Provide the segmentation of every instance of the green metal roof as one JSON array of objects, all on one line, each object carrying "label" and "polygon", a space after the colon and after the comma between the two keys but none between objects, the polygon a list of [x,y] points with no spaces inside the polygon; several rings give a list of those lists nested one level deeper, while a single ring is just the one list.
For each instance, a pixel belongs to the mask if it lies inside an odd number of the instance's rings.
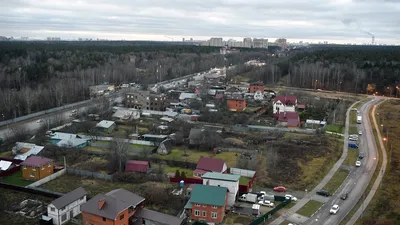
[{"label": "green metal roof", "polygon": [[224,206],[225,204],[226,195],[228,190],[224,187],[212,186],[207,185],[195,184],[192,192],[190,201],[191,203],[218,206]]},{"label": "green metal roof", "polygon": [[230,174],[226,174],[211,172],[207,172],[201,177],[204,179],[209,179],[222,180],[235,182],[239,180],[240,179],[240,175]]},{"label": "green metal roof", "polygon": [[192,207],[191,198],[186,204],[184,207],[184,209],[192,209]]}]

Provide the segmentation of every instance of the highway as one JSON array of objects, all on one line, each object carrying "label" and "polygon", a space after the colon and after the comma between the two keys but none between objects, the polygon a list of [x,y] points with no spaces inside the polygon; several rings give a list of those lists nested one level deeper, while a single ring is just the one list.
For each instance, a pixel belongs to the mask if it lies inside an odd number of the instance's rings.
[{"label": "highway", "polygon": [[[378,150],[376,144],[371,122],[369,118],[369,111],[372,106],[380,101],[380,100],[376,98],[365,103],[359,108],[362,116],[362,124],[357,124],[358,130],[362,130],[363,134],[360,136],[359,149],[365,153],[365,157],[360,161],[362,162],[360,167],[356,167],[353,165],[349,174],[346,179],[333,196],[329,197],[329,200],[308,220],[303,224],[312,225],[335,225],[340,223],[352,209],[358,201],[361,198],[365,199],[366,195],[364,193],[373,175],[378,163]],[[340,208],[336,215],[329,215],[330,208],[337,203]],[[348,198],[345,200],[340,199],[340,196],[348,192]],[[361,207],[366,207],[366,205],[361,205]]]}]

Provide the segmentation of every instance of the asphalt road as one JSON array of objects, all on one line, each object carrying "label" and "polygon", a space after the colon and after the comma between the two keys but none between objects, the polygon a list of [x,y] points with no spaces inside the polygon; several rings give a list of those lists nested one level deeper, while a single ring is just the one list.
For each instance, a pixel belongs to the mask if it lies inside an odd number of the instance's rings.
[{"label": "asphalt road", "polygon": [[[378,163],[377,157],[377,152],[378,152],[372,128],[372,124],[369,118],[368,112],[371,107],[379,102],[379,99],[374,99],[363,104],[360,109],[363,118],[362,120],[362,124],[357,125],[358,129],[363,131],[363,135],[360,136],[359,150],[364,152],[365,156],[362,160],[361,166],[357,168],[353,165],[349,175],[333,196],[331,196],[327,202],[322,206],[320,210],[316,213],[307,221],[303,224],[312,225],[332,225],[339,224],[352,209],[360,198],[364,198],[366,197],[364,193],[370,181]],[[336,215],[329,215],[330,208],[337,203],[340,208]],[[345,200],[341,200],[340,196],[348,192],[348,198]],[[366,207],[364,204],[360,207]]]},{"label": "asphalt road", "polygon": [[[71,116],[73,110],[81,111],[85,110],[89,107],[94,103],[90,103],[92,104],[84,105],[80,106],[66,110],[56,112],[40,116],[15,123],[9,124],[8,126],[4,126],[0,128],[0,138],[2,138],[5,140],[12,135],[12,130],[13,128],[24,127],[28,129],[29,131],[34,132],[38,130],[41,126],[44,126],[45,122],[45,121],[50,120],[50,121],[62,118],[65,123],[70,122],[75,118]],[[110,99],[114,99],[113,101],[122,101],[121,97],[117,95],[115,97],[110,97]],[[39,118],[43,122],[38,122]]]}]

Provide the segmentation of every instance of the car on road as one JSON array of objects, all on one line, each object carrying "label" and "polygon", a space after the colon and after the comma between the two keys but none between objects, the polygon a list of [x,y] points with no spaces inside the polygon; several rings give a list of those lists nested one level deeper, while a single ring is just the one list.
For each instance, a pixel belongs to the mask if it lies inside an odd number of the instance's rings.
[{"label": "car on road", "polygon": [[335,206],[334,204],[330,210],[330,214],[337,214],[338,210],[339,212],[339,207],[336,203]]},{"label": "car on road", "polygon": [[324,190],[320,190],[315,193],[322,196],[329,197],[330,195],[330,193],[328,191]]},{"label": "car on road", "polygon": [[360,167],[361,165],[361,161],[357,160],[355,164],[356,167]]},{"label": "car on road", "polygon": [[265,201],[259,201],[258,204],[269,207],[274,207],[274,203],[268,200],[263,200]]},{"label": "car on road", "polygon": [[364,158],[364,152],[359,152],[359,156],[358,157],[360,160]]},{"label": "car on road", "polygon": [[275,188],[274,186],[273,191],[280,192],[286,192],[286,188],[283,186],[278,186],[276,187]]},{"label": "car on road", "polygon": [[42,123],[43,121],[44,120],[40,119],[35,122],[39,123]]},{"label": "car on road", "polygon": [[297,201],[297,198],[292,195],[287,194],[286,196],[285,194],[285,198],[288,199],[290,199],[295,202]]},{"label": "car on road", "polygon": [[343,194],[339,197],[343,200],[346,200],[348,196],[348,193],[344,193],[346,194]]},{"label": "car on road", "polygon": [[361,130],[357,133],[360,135],[362,135],[362,131]]}]

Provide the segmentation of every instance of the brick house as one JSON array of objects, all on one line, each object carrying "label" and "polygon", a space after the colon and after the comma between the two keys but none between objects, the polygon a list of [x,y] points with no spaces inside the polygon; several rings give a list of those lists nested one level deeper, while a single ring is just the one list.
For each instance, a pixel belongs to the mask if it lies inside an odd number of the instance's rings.
[{"label": "brick house", "polygon": [[300,119],[298,114],[296,113],[298,112],[282,112],[278,114],[278,120],[281,126],[286,126],[291,129],[295,129],[299,127],[300,125]]},{"label": "brick house", "polygon": [[245,110],[246,108],[246,100],[240,95],[233,95],[227,99],[227,105],[230,111],[240,112]]},{"label": "brick house", "polygon": [[128,191],[124,189],[117,189],[109,192],[105,194],[99,194],[92,198],[81,206],[82,216],[83,225],[126,225],[133,224],[134,220],[134,215],[136,211],[144,206],[145,198]]},{"label": "brick house", "polygon": [[264,93],[264,83],[260,81],[256,81],[258,82],[254,82],[250,84],[249,89],[249,93],[257,93],[255,92],[260,91],[263,95]]},{"label": "brick house", "polygon": [[190,216],[192,220],[200,221],[204,221],[214,223],[221,223],[225,217],[225,213],[227,204],[227,197],[228,189],[225,187],[211,186],[207,185],[195,184],[192,191],[190,200],[188,202],[185,206],[186,213]]},{"label": "brick house", "polygon": [[36,156],[31,156],[23,162],[21,164],[22,177],[23,179],[32,180],[39,180],[48,176],[54,173],[54,163],[52,159]]},{"label": "brick house", "polygon": [[196,168],[193,173],[193,176],[196,177],[200,177],[204,174],[208,172],[225,173],[227,173],[227,165],[224,160],[215,158],[203,157],[202,155],[199,160],[197,164]]}]

